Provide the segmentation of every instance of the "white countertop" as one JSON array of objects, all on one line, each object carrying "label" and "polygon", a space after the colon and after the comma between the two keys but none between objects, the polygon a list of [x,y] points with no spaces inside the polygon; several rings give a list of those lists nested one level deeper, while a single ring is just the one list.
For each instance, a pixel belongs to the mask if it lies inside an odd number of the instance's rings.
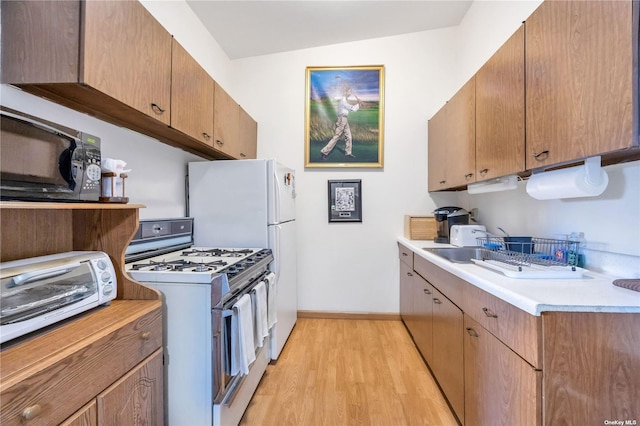
[{"label": "white countertop", "polygon": [[448,244],[439,244],[432,241],[410,240],[404,237],[398,237],[398,241],[423,258],[479,288],[533,315],[539,316],[544,311],[595,312],[640,313],[640,292],[615,286],[611,283],[617,278],[587,271],[582,278],[568,279],[516,279],[507,277],[499,272],[474,264],[454,263],[422,249],[434,247],[454,247]]}]

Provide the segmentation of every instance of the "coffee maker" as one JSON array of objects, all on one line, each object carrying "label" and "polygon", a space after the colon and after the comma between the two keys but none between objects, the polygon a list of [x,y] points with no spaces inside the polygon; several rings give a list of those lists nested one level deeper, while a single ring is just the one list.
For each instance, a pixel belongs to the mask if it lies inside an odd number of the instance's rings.
[{"label": "coffee maker", "polygon": [[433,212],[437,227],[437,236],[433,241],[437,243],[450,243],[450,230],[452,225],[467,225],[469,222],[469,212],[468,212],[460,207],[440,207]]}]

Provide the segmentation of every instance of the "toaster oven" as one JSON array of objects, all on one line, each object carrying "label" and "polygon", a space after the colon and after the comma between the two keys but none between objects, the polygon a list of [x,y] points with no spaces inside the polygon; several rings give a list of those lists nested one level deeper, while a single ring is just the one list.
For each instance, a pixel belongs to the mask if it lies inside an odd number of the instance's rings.
[{"label": "toaster oven", "polygon": [[116,275],[113,264],[106,253],[95,251],[75,251],[0,263],[0,344],[103,304],[107,304],[116,297],[117,291]]}]

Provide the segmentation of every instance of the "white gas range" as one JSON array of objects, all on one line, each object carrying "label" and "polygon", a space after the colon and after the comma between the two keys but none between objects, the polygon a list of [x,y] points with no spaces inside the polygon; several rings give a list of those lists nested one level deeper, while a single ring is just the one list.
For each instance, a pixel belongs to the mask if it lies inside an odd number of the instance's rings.
[{"label": "white gas range", "polygon": [[[125,270],[134,280],[160,291],[163,295],[165,375],[165,424],[214,425],[238,424],[269,362],[269,335],[255,345],[255,358],[246,374],[233,369],[230,360],[238,333],[231,325],[238,317],[237,304],[243,296],[249,295],[255,314],[256,291],[263,282],[268,291],[275,291],[274,275],[268,268],[274,258],[270,249],[254,248],[235,248],[193,247],[193,218],[141,221],[139,230],[127,250]],[[255,336],[256,324],[250,332]]]}]

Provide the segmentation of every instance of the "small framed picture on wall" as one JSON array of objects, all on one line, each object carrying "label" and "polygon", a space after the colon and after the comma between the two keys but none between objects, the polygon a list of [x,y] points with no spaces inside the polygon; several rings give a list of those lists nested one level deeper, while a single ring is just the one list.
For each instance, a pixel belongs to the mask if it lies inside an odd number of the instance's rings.
[{"label": "small framed picture on wall", "polygon": [[361,180],[328,180],[328,219],[329,223],[336,222],[362,222],[362,208],[361,185]]}]

